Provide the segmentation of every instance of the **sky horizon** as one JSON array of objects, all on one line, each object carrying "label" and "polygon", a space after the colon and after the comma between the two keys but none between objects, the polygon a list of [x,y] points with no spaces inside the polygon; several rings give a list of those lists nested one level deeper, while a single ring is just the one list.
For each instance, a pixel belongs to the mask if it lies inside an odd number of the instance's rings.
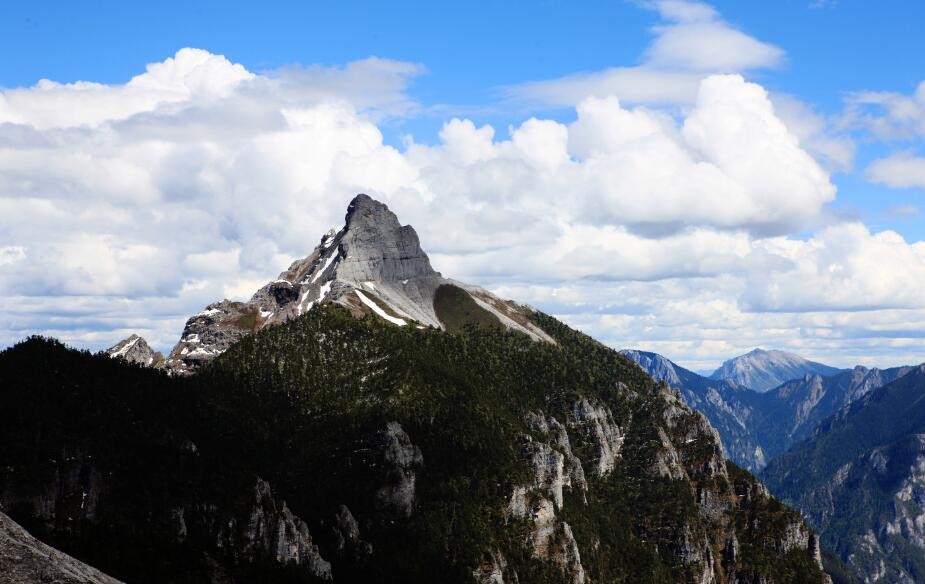
[{"label": "sky horizon", "polygon": [[497,3],[421,7],[412,3],[275,3],[261,11],[211,2],[132,9],[104,1],[94,11],[42,2],[13,6],[0,30],[0,348],[33,334],[47,334],[80,348],[103,349],[134,332],[165,351],[178,339],[186,318],[221,298],[244,299],[312,248],[329,228],[340,228],[347,202],[359,191],[375,196],[415,228],[437,271],[542,309],[614,347],[654,351],[699,372],[756,347],[787,350],[836,366],[892,366],[925,362],[925,66],[915,63],[925,44],[916,29],[925,9],[912,2],[886,2],[874,7],[822,0],[753,3],[668,1]]}]

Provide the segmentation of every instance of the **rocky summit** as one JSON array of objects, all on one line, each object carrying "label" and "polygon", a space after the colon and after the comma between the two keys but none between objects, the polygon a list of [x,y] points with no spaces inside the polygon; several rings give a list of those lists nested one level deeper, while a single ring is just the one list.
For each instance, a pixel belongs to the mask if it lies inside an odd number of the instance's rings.
[{"label": "rocky summit", "polygon": [[767,391],[789,380],[800,378],[807,374],[833,375],[841,371],[837,368],[811,361],[793,353],[777,350],[754,349],[748,353],[724,362],[709,378],[716,380],[728,380],[759,392]]},{"label": "rocky summit", "polygon": [[451,330],[469,324],[491,324],[519,331],[537,340],[552,342],[551,338],[527,318],[529,308],[499,298],[482,288],[445,278],[433,269],[413,227],[401,224],[395,214],[385,205],[361,193],[349,203],[343,228],[325,234],[310,255],[294,262],[273,281],[265,285],[246,302],[223,300],[210,305],[187,321],[180,340],[171,351],[164,365],[171,373],[187,373],[220,355],[241,338],[254,332],[290,321],[325,303],[341,305],[357,316],[372,314],[397,326],[420,326]]},{"label": "rocky summit", "polygon": [[165,360],[164,355],[152,349],[144,338],[134,334],[106,350],[106,353],[113,358],[119,358],[129,362],[149,367],[159,368],[164,366]]}]

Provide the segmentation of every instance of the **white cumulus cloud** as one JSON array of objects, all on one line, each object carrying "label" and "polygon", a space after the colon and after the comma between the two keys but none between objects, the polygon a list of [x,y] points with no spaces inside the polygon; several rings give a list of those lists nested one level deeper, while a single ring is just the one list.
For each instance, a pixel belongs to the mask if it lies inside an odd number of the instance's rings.
[{"label": "white cumulus cloud", "polygon": [[509,98],[556,107],[573,106],[588,96],[616,96],[627,103],[668,104],[686,104],[695,100],[700,79],[713,73],[732,73],[778,67],[786,54],[780,48],[757,39],[735,28],[723,20],[716,10],[707,4],[682,0],[661,0],[641,4],[659,14],[662,23],[652,28],[653,40],[642,54],[640,64],[630,67],[613,67],[598,71],[577,73],[554,79],[532,81],[509,87],[505,91]]},{"label": "white cumulus cloud", "polygon": [[908,188],[912,187],[925,188],[925,158],[916,156],[909,152],[901,152],[874,161],[865,169],[868,180],[895,188]]},{"label": "white cumulus cloud", "polygon": [[[752,343],[824,353],[823,340],[874,355],[899,354],[881,341],[890,331],[907,340],[903,356],[921,346],[896,314],[908,311],[912,323],[924,321],[922,243],[911,243],[890,232],[872,233],[858,224],[833,225],[801,240],[793,234],[817,228],[836,192],[827,174],[780,115],[765,89],[737,75],[703,75],[695,80],[690,106],[682,116],[653,107],[630,106],[613,94],[580,99],[571,123],[537,117],[505,130],[463,119],[447,120],[436,144],[409,142],[401,149],[384,143],[379,121],[421,110],[406,90],[421,65],[372,58],[338,67],[292,67],[258,74],[206,50],[184,49],[121,85],[41,83],[0,93],[0,345],[39,331],[97,349],[137,330],[160,348],[170,348],[188,315],[225,296],[242,297],[312,249],[327,228],[340,226],[347,201],[361,191],[387,202],[404,222],[415,225],[437,268],[449,276],[490,286],[505,295],[536,303],[616,345],[648,344],[683,360],[708,362]],[[678,26],[718,20],[702,5],[675,3],[658,8]]]}]

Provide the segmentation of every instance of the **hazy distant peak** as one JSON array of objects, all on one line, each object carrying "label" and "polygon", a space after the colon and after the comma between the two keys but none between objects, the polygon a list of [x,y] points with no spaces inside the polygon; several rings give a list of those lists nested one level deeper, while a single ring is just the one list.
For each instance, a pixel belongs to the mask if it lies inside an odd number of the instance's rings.
[{"label": "hazy distant peak", "polygon": [[779,350],[767,350],[756,348],[747,353],[724,362],[709,378],[717,380],[730,380],[760,392],[764,392],[774,388],[789,380],[801,379],[807,374],[824,376],[833,375],[841,371],[840,369],[806,359],[796,354]]}]

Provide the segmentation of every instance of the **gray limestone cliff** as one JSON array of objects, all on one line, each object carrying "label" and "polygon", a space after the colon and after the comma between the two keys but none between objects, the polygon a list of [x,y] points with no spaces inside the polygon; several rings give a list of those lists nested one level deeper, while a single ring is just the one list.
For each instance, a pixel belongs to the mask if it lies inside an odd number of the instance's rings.
[{"label": "gray limestone cliff", "polygon": [[[698,583],[769,581],[743,568],[740,539],[747,539],[752,554],[757,546],[772,554],[796,553],[810,557],[818,569],[823,569],[818,538],[793,514],[773,526],[743,524],[733,518],[754,516],[756,510],[775,503],[763,484],[739,471],[730,471],[723,456],[718,433],[703,415],[692,411],[663,385],[664,408],[658,423],[658,442],[649,454],[648,475],[693,486],[696,513],[672,545],[676,547],[676,561],[695,574]],[[566,415],[562,422],[540,410],[526,414],[520,452],[530,468],[530,480],[514,487],[504,511],[508,522],[521,521],[527,526],[521,541],[535,559],[550,563],[569,584],[582,584],[590,580],[587,567],[582,563],[582,547],[565,515],[565,505],[588,506],[595,497],[594,491],[623,464],[623,443],[636,422],[630,414],[619,415],[597,400],[578,397],[567,404]],[[492,549],[473,572],[473,580],[480,584],[502,584],[522,581],[500,550]],[[619,383],[616,392],[629,393],[629,388]]]}]

